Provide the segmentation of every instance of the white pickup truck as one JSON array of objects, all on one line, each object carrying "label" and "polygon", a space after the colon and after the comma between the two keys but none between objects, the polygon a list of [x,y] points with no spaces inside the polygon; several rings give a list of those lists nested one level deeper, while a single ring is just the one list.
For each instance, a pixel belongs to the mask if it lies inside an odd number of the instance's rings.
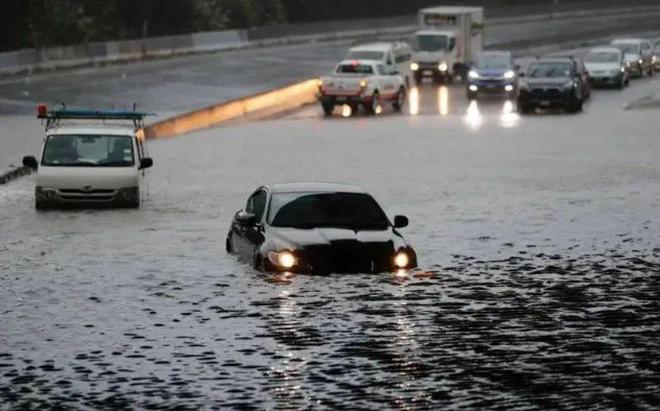
[{"label": "white pickup truck", "polygon": [[397,73],[388,73],[384,65],[380,61],[366,60],[344,60],[337,65],[332,75],[322,77],[319,81],[319,100],[326,116],[331,116],[336,105],[347,105],[351,107],[351,113],[356,113],[360,105],[364,107],[367,114],[375,114],[380,112],[385,102],[391,103],[393,108],[397,112],[401,112],[406,100],[406,88],[404,78]]}]

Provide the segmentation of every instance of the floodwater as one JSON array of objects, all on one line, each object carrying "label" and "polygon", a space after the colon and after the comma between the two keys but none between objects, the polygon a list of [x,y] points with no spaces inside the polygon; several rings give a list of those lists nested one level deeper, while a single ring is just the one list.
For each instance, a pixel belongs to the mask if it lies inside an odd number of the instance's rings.
[{"label": "floodwater", "polygon": [[[418,115],[321,119],[318,107],[284,119],[209,130],[184,137],[149,143],[155,165],[148,175],[148,199],[140,210],[35,212],[32,205],[33,175],[0,187],[0,402],[2,408],[206,409],[211,408],[269,409],[382,408],[421,409],[652,408],[660,402],[660,241],[660,169],[657,162],[660,144],[654,110],[622,110],[623,104],[660,85],[658,80],[643,80],[625,91],[598,91],[581,115],[550,113],[518,118],[499,101],[469,107],[456,86],[443,92],[426,85],[420,93],[423,108]],[[255,272],[223,252],[230,218],[259,184],[296,180],[342,181],[360,184],[371,191],[390,215],[407,214],[412,222],[404,231],[420,255],[420,270],[399,275],[274,276]]]}]

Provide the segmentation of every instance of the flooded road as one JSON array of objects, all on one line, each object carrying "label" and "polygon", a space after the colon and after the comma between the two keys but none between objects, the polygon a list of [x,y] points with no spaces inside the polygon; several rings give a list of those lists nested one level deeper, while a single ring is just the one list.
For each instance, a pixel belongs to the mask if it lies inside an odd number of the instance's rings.
[{"label": "flooded road", "polygon": [[[469,106],[458,86],[442,91],[429,85],[420,89],[420,115],[322,119],[318,106],[279,120],[214,129],[148,144],[156,165],[148,176],[149,198],[140,210],[34,212],[32,176],[0,187],[0,408],[207,409],[441,408],[496,409],[654,408],[660,400],[660,283],[660,168],[656,113],[652,110],[623,110],[623,104],[660,87],[657,79],[638,82],[622,93],[612,90],[598,91],[581,115],[550,113],[518,117],[499,101]],[[258,273],[224,253],[224,241],[232,215],[259,184],[294,180],[344,181],[359,184],[370,190],[390,215],[406,214],[412,223],[404,232],[419,254],[421,270],[400,275],[274,276]],[[17,118],[15,131],[34,126]]]}]

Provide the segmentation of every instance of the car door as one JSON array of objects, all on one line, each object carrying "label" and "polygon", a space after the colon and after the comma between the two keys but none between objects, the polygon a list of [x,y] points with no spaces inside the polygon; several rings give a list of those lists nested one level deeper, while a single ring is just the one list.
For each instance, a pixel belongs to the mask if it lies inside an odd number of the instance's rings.
[{"label": "car door", "polygon": [[[248,198],[244,210],[239,211],[234,219],[233,226],[233,246],[236,252],[248,262],[252,262],[255,254],[255,250],[263,241],[263,217],[265,212],[267,197],[267,192],[263,187],[254,193]],[[241,221],[236,217],[242,212],[253,214],[256,218],[256,223],[252,224],[247,224]]]},{"label": "car door", "polygon": [[589,74],[586,68],[582,62],[578,61],[576,63],[579,75],[581,79],[582,83],[582,98],[585,99],[589,97],[591,91]]}]

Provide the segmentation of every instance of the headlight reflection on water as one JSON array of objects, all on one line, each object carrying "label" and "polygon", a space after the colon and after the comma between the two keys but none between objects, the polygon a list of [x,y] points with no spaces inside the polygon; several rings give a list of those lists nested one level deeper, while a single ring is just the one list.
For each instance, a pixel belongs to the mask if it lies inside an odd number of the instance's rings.
[{"label": "headlight reflection on water", "polygon": [[508,99],[504,104],[502,109],[502,113],[500,119],[502,126],[508,128],[514,127],[518,124],[520,120],[520,116],[515,110],[514,104]]},{"label": "headlight reflection on water", "polygon": [[442,86],[438,88],[438,108],[440,116],[447,116],[449,112],[449,92],[447,86]]},{"label": "headlight reflection on water", "polygon": [[420,99],[418,87],[412,87],[409,91],[408,95],[409,103],[409,109],[410,115],[415,116],[419,114],[419,99]]},{"label": "headlight reflection on water", "polygon": [[466,114],[464,118],[465,122],[473,129],[476,130],[480,128],[483,121],[483,117],[479,109],[477,101],[473,99],[469,105]]}]

